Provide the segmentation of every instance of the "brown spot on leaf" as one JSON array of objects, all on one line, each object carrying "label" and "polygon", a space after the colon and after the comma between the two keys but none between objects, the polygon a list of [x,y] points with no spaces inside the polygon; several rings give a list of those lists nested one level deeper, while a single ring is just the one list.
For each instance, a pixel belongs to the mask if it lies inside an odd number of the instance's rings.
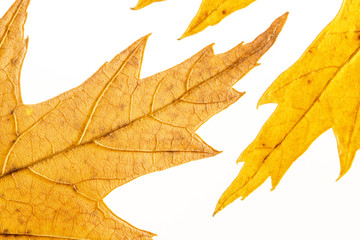
[{"label": "brown spot on leaf", "polygon": [[126,106],[125,104],[121,103],[119,107],[121,109],[119,110],[123,110]]},{"label": "brown spot on leaf", "polygon": [[171,91],[174,87],[173,83],[172,85],[171,83],[166,89],[166,91]]},{"label": "brown spot on leaf", "polygon": [[13,58],[11,61],[12,64],[17,65],[19,61],[19,59],[17,58]]}]

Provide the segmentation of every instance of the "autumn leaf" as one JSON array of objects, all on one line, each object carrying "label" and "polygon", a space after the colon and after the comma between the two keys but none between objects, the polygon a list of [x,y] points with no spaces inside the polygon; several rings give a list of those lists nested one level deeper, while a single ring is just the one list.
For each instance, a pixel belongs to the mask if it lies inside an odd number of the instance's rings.
[{"label": "autumn leaf", "polygon": [[[256,0],[203,0],[197,13],[186,30],[183,34],[180,39],[193,35],[202,31],[209,26],[212,26],[217,24],[223,19],[227,16],[236,11],[246,7]],[[163,0],[139,0],[137,4],[133,9],[137,10],[149,5],[155,2],[165,1]]]},{"label": "autumn leaf", "polygon": [[136,6],[132,8],[134,10],[138,10],[147,6],[153,3],[158,2],[165,1],[163,0],[139,0],[136,5]]},{"label": "autumn leaf", "polygon": [[219,153],[203,141],[195,132],[207,119],[237,101],[243,94],[231,88],[237,81],[255,66],[257,61],[274,43],[286,19],[287,13],[275,21],[268,30],[249,44],[242,44],[223,54],[215,55],[210,45],[189,59],[172,68],[144,79],[139,79],[140,72],[145,46],[148,36],[142,38],[104,65],[91,77],[81,85],[48,101],[28,106],[22,102],[19,82],[21,68],[29,42],[24,37],[23,27],[27,15],[26,10],[31,0],[17,0],[0,21],[0,79],[1,83],[0,96],[0,140],[1,144],[0,155],[0,239],[151,239],[154,234],[136,228],[113,214],[103,202],[103,198],[112,190],[144,174],[165,169],[194,160],[213,156]]},{"label": "autumn leaf", "polygon": [[272,85],[268,88],[259,101],[258,105],[269,103],[277,103],[278,107],[262,128],[256,138],[244,151],[237,161],[245,162],[238,176],[220,198],[215,211],[216,213],[239,197],[245,198],[270,176],[272,181],[272,190],[276,187],[285,173],[296,159],[307,150],[311,143],[331,127],[336,137],[341,167],[339,178],[343,176],[350,168],[356,152],[360,148],[359,131],[360,83],[359,79],[360,75],[359,69],[360,63],[359,53],[360,45],[360,16],[358,12],[360,5],[360,0],[345,0],[337,16],[318,36],[296,63],[276,79]]}]

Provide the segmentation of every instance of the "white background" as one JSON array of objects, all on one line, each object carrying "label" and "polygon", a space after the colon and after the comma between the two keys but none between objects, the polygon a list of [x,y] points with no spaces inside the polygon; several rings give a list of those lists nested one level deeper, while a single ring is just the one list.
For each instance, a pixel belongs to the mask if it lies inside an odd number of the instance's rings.
[{"label": "white background", "polygon": [[[299,239],[360,239],[360,164],[357,156],[350,172],[339,182],[335,182],[339,172],[339,165],[335,139],[331,129],[314,142],[308,151],[294,163],[275,191],[271,192],[269,180],[244,201],[237,200],[213,218],[212,214],[218,198],[239,172],[241,165],[235,163],[239,154],[254,138],[263,124],[275,108],[275,105],[266,105],[256,109],[257,100],[277,76],[293,64],[317,35],[336,14],[341,4],[341,0],[258,0],[246,9],[235,12],[214,27],[210,27],[200,34],[177,41],[198,9],[202,0],[170,0],[152,5],[140,11],[131,11],[137,0],[33,0],[29,8],[29,16],[25,29],[30,38],[29,49],[24,65],[21,80],[24,103],[36,103],[55,96],[80,84],[90,76],[104,63],[142,36],[152,32],[145,54],[141,76],[145,77],[173,66],[188,58],[209,44],[215,42],[215,53],[224,52],[242,41],[249,42],[266,29],[274,19],[286,12],[290,12],[288,20],[277,42],[260,61],[261,65],[253,70],[235,85],[236,90],[247,92],[239,101],[207,122],[197,132],[209,145],[224,152],[215,157],[192,162],[181,166],[141,177],[113,191],[105,201],[115,213],[135,226],[158,234],[157,240],[233,240],[238,239],[253,240],[274,239],[278,240]],[[13,0],[0,0],[1,15],[12,4]]]}]

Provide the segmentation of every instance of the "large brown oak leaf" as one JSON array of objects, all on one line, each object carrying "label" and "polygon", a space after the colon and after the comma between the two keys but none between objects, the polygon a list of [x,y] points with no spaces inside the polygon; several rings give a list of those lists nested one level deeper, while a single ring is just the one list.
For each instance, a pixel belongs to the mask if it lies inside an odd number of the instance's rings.
[{"label": "large brown oak leaf", "polygon": [[113,214],[103,202],[103,198],[112,190],[144,174],[165,169],[194,160],[213,156],[219,153],[203,141],[195,132],[197,128],[213,115],[226,108],[244,95],[231,87],[237,81],[255,66],[258,59],[271,47],[282,28],[287,16],[286,14],[275,21],[266,32],[262,34],[251,43],[245,45],[241,44],[224,54],[214,55],[212,46],[207,47],[186,61],[170,69],[141,80],[139,76],[147,36],[142,38],[104,65],[91,77],[81,85],[52,99],[38,104],[28,105],[22,102],[20,90],[20,72],[28,45],[28,40],[24,38],[23,28],[30,0],[17,0],[0,21],[0,231],[0,239],[151,239],[154,234],[136,228]]}]

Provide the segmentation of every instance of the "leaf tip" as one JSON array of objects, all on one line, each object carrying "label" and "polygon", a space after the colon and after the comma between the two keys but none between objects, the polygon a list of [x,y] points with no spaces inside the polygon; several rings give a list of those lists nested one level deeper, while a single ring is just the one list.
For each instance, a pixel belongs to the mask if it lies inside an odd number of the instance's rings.
[{"label": "leaf tip", "polygon": [[283,25],[286,21],[289,15],[289,12],[288,11],[286,12],[275,20],[275,22],[279,23]]},{"label": "leaf tip", "polygon": [[212,215],[212,217],[216,217],[214,216],[218,214],[216,213],[218,213],[223,209],[221,209],[217,207],[216,207]]},{"label": "leaf tip", "polygon": [[134,45],[143,46],[141,47],[145,48],[146,44],[148,40],[148,39],[152,33],[150,33],[142,37],[133,44]]},{"label": "leaf tip", "polygon": [[283,15],[286,19],[288,17],[289,13],[289,11],[285,12]]},{"label": "leaf tip", "polygon": [[134,6],[136,7],[130,7],[130,9],[135,11],[138,10],[142,9],[144,7],[140,7]]},{"label": "leaf tip", "polygon": [[178,38],[178,40],[182,40],[187,37],[189,37],[185,35],[185,33],[182,34],[184,35],[180,35],[182,36]]},{"label": "leaf tip", "polygon": [[261,106],[266,104],[273,103],[278,104],[278,103],[275,96],[273,96],[271,89],[270,91],[271,87],[271,85],[263,94],[258,101],[257,105],[257,109]]},{"label": "leaf tip", "polygon": [[223,153],[223,151],[220,151],[215,149],[210,146],[209,146],[211,150],[209,150],[211,151],[207,153],[210,154],[207,156],[212,157],[213,157],[219,154]]},{"label": "leaf tip", "polygon": [[218,202],[212,215],[212,217],[216,217],[214,216],[216,215],[226,207],[227,206],[222,203],[224,202],[221,202],[221,198]]},{"label": "leaf tip", "polygon": [[245,160],[245,155],[244,151],[243,151],[238,158],[236,162],[237,163],[241,162],[245,162],[244,158]]},{"label": "leaf tip", "polygon": [[341,170],[339,175],[337,179],[336,178],[336,183],[338,181],[343,177],[344,177],[347,172],[347,170],[343,171],[345,170]]},{"label": "leaf tip", "polygon": [[263,97],[261,97],[258,102],[256,108],[258,110],[260,106],[266,104],[266,103],[263,99]]},{"label": "leaf tip", "polygon": [[177,39],[180,40],[181,40],[189,36],[190,35],[185,34],[187,33],[185,31],[182,36],[179,38]]},{"label": "leaf tip", "polygon": [[141,38],[141,39],[145,40],[149,40],[147,39],[153,34],[151,33],[150,33],[146,35]]},{"label": "leaf tip", "polygon": [[288,17],[289,13],[290,12],[287,12],[285,13],[276,19],[271,25],[269,29],[273,29],[274,35],[278,36],[281,31]]},{"label": "leaf tip", "polygon": [[214,150],[214,154],[217,155],[221,153],[223,153],[223,151]]},{"label": "leaf tip", "polygon": [[140,0],[136,5],[136,6],[129,8],[132,10],[139,10],[143,8],[148,5],[150,4],[142,4]]},{"label": "leaf tip", "polygon": [[180,40],[181,40],[194,34],[196,33],[191,33],[191,30],[190,32],[188,28],[181,36],[181,37],[177,39]]}]

